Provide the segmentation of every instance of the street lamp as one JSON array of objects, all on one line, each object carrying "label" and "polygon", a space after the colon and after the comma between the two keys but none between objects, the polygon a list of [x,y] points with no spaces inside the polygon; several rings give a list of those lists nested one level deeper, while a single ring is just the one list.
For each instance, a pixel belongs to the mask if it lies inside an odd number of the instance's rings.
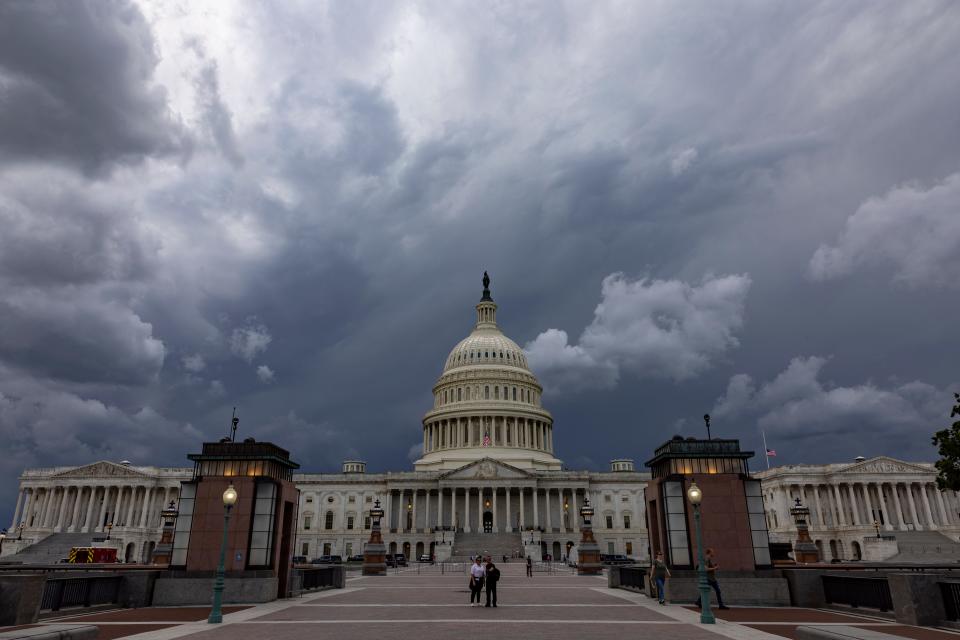
[{"label": "street lamp", "polygon": [[112,521],[107,523],[106,527],[107,531],[107,535],[106,540],[109,540],[110,538],[111,531],[113,527],[114,526]]},{"label": "street lamp", "polygon": [[876,533],[876,538],[880,539],[880,526],[879,522],[875,520],[873,523]]},{"label": "street lamp", "polygon": [[19,526],[18,527],[18,538],[16,539],[21,540],[22,538],[22,533],[25,526],[25,523],[21,522]]},{"label": "street lamp", "polygon": [[224,525],[219,558],[219,562],[215,578],[212,609],[208,619],[208,623],[222,623],[222,613],[221,608],[224,585],[225,565],[225,557],[228,535],[228,525],[231,508],[236,504],[238,497],[236,490],[231,483],[222,495],[224,510]]},{"label": "street lamp", "polygon": [[698,570],[698,588],[700,593],[701,609],[700,620],[702,624],[715,624],[715,618],[710,608],[710,587],[707,580],[707,574],[702,541],[700,514],[700,506],[703,495],[701,489],[692,481],[687,491],[687,497],[694,510],[694,520],[697,550]]}]

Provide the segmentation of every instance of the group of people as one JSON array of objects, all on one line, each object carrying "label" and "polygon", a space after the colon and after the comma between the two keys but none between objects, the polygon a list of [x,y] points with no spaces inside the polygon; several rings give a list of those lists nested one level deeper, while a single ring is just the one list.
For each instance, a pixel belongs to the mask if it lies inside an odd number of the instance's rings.
[{"label": "group of people", "polygon": [[[652,564],[650,570],[651,579],[655,585],[659,604],[664,605],[666,580],[671,577],[669,568],[664,561],[662,552],[658,551]],[[708,585],[716,592],[718,608],[723,610],[728,609],[723,603],[720,587],[716,577],[719,566],[715,557],[715,552],[711,547],[704,550],[705,566]],[[697,608],[702,608],[699,598],[696,604]]]},{"label": "group of people", "polygon": [[497,584],[500,578],[500,572],[492,561],[488,558],[485,565],[483,557],[478,555],[470,568],[470,575],[469,586],[471,594],[470,602],[472,606],[480,606],[481,594],[486,586],[486,602],[485,607],[497,607]]}]

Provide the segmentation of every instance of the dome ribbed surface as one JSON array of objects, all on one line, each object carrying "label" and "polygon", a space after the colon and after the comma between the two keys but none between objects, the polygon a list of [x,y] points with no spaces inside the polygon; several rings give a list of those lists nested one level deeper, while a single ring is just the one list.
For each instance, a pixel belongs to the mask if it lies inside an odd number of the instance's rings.
[{"label": "dome ribbed surface", "polygon": [[485,328],[476,330],[457,344],[451,351],[446,361],[443,371],[445,373],[453,369],[475,365],[488,365],[511,366],[530,372],[523,350],[513,341],[498,330]]}]

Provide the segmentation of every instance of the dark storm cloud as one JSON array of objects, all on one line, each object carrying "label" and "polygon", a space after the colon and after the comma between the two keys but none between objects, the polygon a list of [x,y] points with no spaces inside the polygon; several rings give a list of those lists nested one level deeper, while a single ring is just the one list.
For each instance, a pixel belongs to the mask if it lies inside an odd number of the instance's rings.
[{"label": "dark storm cloud", "polygon": [[185,153],[189,147],[186,133],[168,111],[165,91],[151,82],[157,61],[151,32],[138,8],[125,0],[52,2],[12,1],[0,4],[0,162],[57,162],[76,166],[89,173],[100,171],[117,162],[136,162],[148,155]]},{"label": "dark storm cloud", "polygon": [[[860,454],[932,456],[924,430],[941,426],[936,407],[948,407],[956,370],[949,349],[958,302],[943,293],[954,269],[957,145],[959,8],[950,2],[759,5],[535,5],[520,7],[430,2],[352,7],[342,2],[323,12],[286,5],[211,4],[202,15],[156,3],[138,9],[122,4],[66,4],[58,16],[44,3],[1,5],[42,48],[23,35],[0,43],[0,86],[11,101],[0,106],[0,283],[6,326],[0,341],[0,431],[16,445],[4,478],[26,465],[81,463],[100,457],[170,465],[225,431],[234,405],[240,409],[242,433],[286,445],[307,471],[334,470],[340,457],[364,457],[375,470],[403,470],[445,356],[471,328],[483,270],[489,270],[504,332],[533,351],[566,331],[537,369],[558,392],[549,397],[559,454],[571,465],[600,466],[615,456],[645,460],[652,448],[675,433],[701,434],[703,412],[716,412],[715,431],[759,448],[759,428],[789,445],[781,461],[830,462]],[[179,164],[186,140],[196,140],[191,161]],[[718,282],[730,287],[707,301],[701,297]],[[62,34],[69,11],[77,32]]]}]

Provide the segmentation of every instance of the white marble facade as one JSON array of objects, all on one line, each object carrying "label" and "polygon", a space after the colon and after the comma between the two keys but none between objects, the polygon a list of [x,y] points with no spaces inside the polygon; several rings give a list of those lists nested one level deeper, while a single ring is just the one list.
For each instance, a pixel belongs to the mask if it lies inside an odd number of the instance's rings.
[{"label": "white marble facade", "polygon": [[[786,465],[755,473],[762,483],[771,542],[792,542],[796,537],[796,528],[788,512],[798,497],[810,510],[809,533],[821,550],[821,557],[827,561],[836,558],[851,560],[862,560],[864,539],[881,535],[915,531],[937,531],[956,541],[960,538],[960,497],[955,491],[939,491],[935,485],[936,471],[932,463],[907,462],[883,456],[846,463],[815,465]],[[899,539],[905,539],[909,536],[901,533]]]}]

